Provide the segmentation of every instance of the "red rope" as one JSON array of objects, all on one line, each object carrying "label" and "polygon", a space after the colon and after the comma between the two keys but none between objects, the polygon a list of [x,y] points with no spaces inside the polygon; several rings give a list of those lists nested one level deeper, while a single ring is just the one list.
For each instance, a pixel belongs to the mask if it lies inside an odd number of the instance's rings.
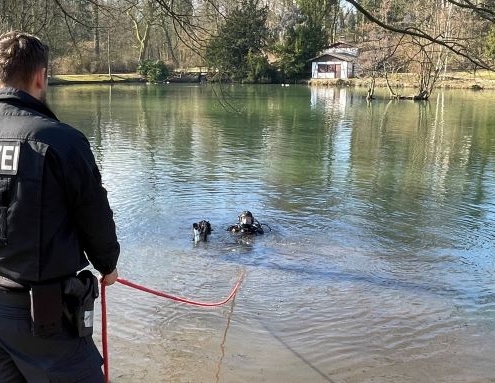
[{"label": "red rope", "polygon": [[[217,302],[202,302],[176,296],[155,290],[129,281],[122,278],[117,278],[117,282],[118,282],[129,287],[161,297],[188,304],[205,307],[215,307],[223,305],[232,299],[236,295],[245,274],[241,273],[230,293],[224,300]],[[106,287],[102,282],[101,287],[102,324],[102,348],[104,363],[104,367],[105,383],[109,383],[109,364],[108,349],[107,326],[106,303]]]},{"label": "red rope", "polygon": [[117,282],[122,284],[139,290],[145,292],[161,297],[184,303],[193,305],[197,306],[210,307],[220,306],[228,302],[236,293],[242,281],[243,275],[241,274],[233,288],[227,298],[219,302],[202,302],[176,296],[155,290],[146,287],[129,281],[118,277]]},{"label": "red rope", "polygon": [[104,369],[105,383],[109,383],[109,374],[108,351],[107,327],[106,303],[106,285],[101,282],[101,300],[102,330],[102,349],[103,353]]}]

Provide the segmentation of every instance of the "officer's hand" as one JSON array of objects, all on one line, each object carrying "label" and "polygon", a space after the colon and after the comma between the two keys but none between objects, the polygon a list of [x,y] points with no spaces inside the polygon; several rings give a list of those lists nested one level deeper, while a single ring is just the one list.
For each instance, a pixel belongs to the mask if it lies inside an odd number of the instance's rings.
[{"label": "officer's hand", "polygon": [[101,281],[104,285],[109,286],[115,283],[118,277],[118,273],[116,268],[115,270],[110,273],[111,274],[104,275],[101,279]]}]

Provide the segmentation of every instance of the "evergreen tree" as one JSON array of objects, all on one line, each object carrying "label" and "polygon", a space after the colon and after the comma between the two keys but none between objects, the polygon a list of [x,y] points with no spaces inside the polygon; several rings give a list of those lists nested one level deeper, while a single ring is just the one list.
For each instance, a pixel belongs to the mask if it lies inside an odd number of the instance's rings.
[{"label": "evergreen tree", "polygon": [[296,79],[305,76],[308,66],[308,60],[316,56],[324,47],[328,45],[328,31],[325,27],[325,8],[317,9],[319,2],[312,0],[301,0],[298,12],[292,19],[292,23],[287,24],[286,30],[281,42],[275,45],[275,50],[280,59],[278,63],[279,68],[283,75],[287,79]]},{"label": "evergreen tree", "polygon": [[206,48],[206,59],[209,66],[218,69],[222,77],[234,80],[241,80],[254,76],[258,78],[251,78],[256,82],[264,73],[258,69],[263,67],[267,61],[263,51],[268,37],[268,30],[266,26],[266,21],[268,13],[268,7],[259,8],[257,0],[242,0],[240,5],[236,8],[227,16],[225,24],[220,27],[218,34],[208,44]]}]

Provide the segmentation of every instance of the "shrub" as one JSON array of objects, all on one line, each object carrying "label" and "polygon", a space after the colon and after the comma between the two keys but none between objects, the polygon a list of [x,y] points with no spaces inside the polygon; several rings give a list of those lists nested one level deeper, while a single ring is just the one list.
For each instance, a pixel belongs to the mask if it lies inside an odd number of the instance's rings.
[{"label": "shrub", "polygon": [[147,82],[153,83],[157,83],[162,82],[166,79],[169,73],[169,69],[162,61],[158,60],[155,61],[151,60],[144,60],[138,64],[137,72],[145,78]]}]

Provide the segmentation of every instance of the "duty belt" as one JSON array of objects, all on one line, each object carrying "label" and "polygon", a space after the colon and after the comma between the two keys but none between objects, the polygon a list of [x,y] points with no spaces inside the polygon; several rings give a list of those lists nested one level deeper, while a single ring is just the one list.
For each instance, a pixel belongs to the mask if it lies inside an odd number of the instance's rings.
[{"label": "duty belt", "polygon": [[14,281],[6,277],[0,276],[0,304],[3,304],[11,306],[26,308],[30,308],[30,300],[29,287],[25,286]]},{"label": "duty belt", "polygon": [[17,290],[8,290],[1,288],[0,291],[0,305],[5,305],[23,308],[30,308],[31,304],[31,300],[30,295],[27,291]]},{"label": "duty belt", "polygon": [[31,289],[27,286],[23,285],[8,278],[3,276],[0,276],[0,289],[12,291],[25,292],[27,292]]}]

